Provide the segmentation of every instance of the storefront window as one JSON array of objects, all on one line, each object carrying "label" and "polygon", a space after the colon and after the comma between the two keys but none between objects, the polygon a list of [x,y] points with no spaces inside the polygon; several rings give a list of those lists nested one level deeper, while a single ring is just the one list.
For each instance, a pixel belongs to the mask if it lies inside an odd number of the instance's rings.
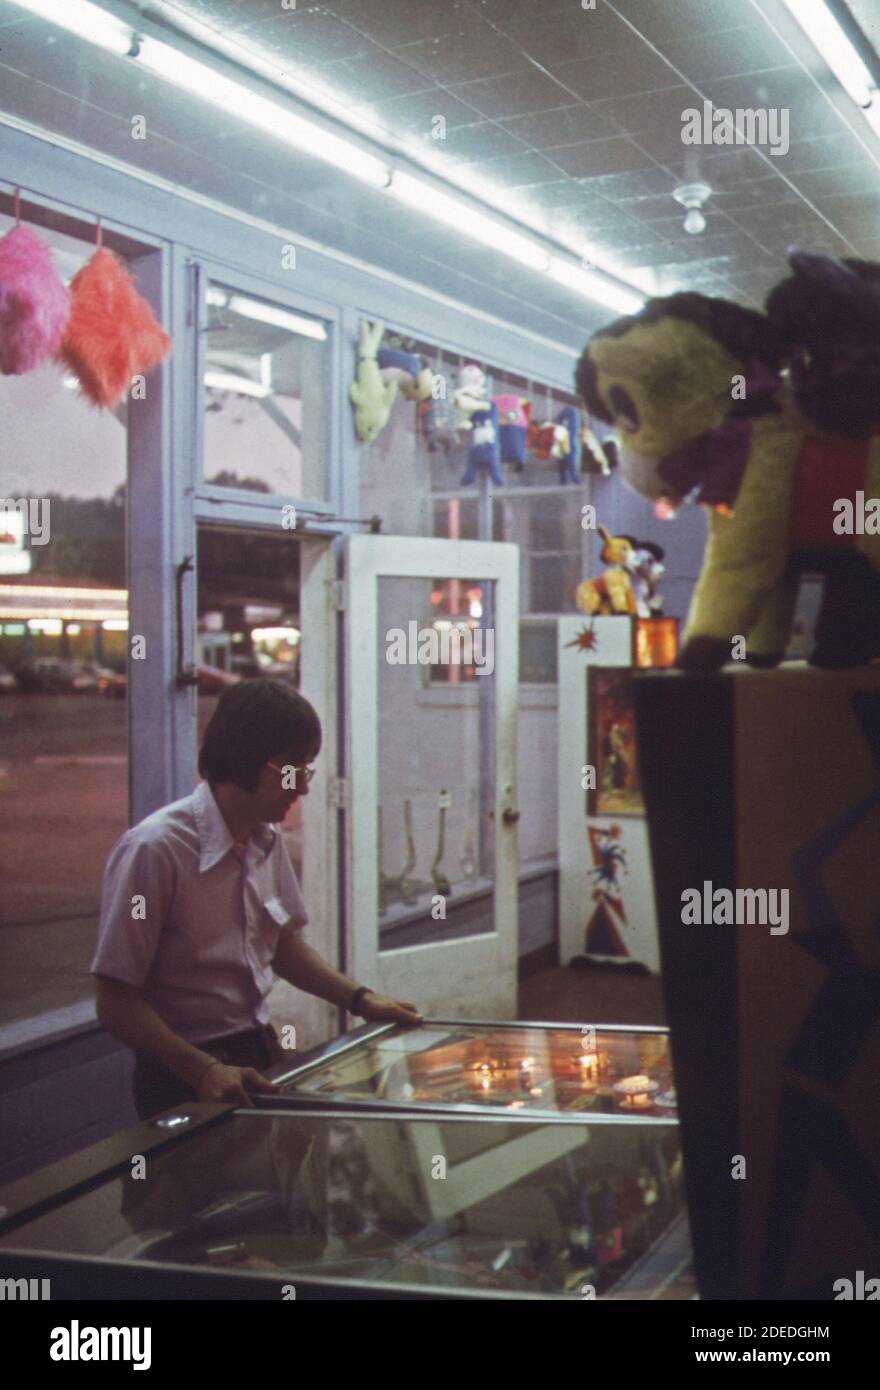
[{"label": "storefront window", "polygon": [[315,499],[327,498],[329,383],[329,325],[316,317],[294,311],[212,281],[206,289],[206,327],[204,350],[203,476],[206,483],[229,488]]},{"label": "storefront window", "polygon": [[[251,529],[203,525],[198,531],[198,615],[197,622],[198,728],[199,743],[222,690],[231,684],[257,677],[268,677],[298,687],[300,661],[299,544],[287,531],[276,536]],[[302,818],[304,802],[296,801],[284,821],[283,832],[298,876],[302,869]]]},{"label": "storefront window", "polygon": [[[75,381],[53,364],[20,376],[0,376],[0,416],[3,422],[4,479],[0,504],[0,822],[0,1020],[3,1024],[70,1005],[91,995],[88,968],[95,942],[103,868],[109,848],[128,825],[127,693],[128,602],[125,553],[126,407],[99,413],[78,397]],[[39,235],[53,247],[56,270],[68,281],[94,252],[87,243],[41,229]],[[0,236],[10,229],[9,219],[0,218]]]}]

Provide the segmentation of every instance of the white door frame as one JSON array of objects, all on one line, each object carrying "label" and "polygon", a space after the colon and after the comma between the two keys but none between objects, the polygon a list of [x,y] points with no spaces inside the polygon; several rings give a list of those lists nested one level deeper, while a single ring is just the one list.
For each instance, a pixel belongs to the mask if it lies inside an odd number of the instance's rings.
[{"label": "white door frame", "polygon": [[[517,843],[515,825],[505,822],[504,811],[515,812],[517,806],[518,594],[519,548],[510,544],[402,537],[351,536],[346,539],[345,615],[347,776],[349,813],[346,818],[347,912],[347,973],[382,993],[416,1003],[426,1015],[476,1018],[515,1017],[517,954]],[[380,577],[468,579],[494,581],[495,643],[494,932],[384,951],[379,950],[377,835],[378,777],[378,581]]]}]

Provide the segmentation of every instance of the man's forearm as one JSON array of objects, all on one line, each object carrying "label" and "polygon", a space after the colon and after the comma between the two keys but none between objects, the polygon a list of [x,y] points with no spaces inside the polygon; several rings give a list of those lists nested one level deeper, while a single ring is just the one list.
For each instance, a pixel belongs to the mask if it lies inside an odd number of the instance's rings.
[{"label": "man's forearm", "polygon": [[297,934],[286,939],[279,948],[274,964],[276,973],[298,988],[325,1000],[334,1005],[347,1008],[353,994],[358,987],[358,982],[343,974],[327,963]]},{"label": "man's forearm", "polygon": [[97,985],[97,1008],[99,1020],[111,1033],[136,1051],[148,1054],[194,1089],[199,1077],[213,1060],[211,1056],[173,1032],[134,988],[114,981],[98,980]]}]

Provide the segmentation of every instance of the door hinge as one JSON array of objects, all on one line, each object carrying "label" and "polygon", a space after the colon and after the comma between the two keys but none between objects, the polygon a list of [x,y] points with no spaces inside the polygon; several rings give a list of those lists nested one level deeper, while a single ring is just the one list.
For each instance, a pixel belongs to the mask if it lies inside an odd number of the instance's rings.
[{"label": "door hinge", "polygon": [[330,793],[331,805],[338,809],[347,809],[349,802],[349,793],[348,780],[345,778],[335,778],[330,780]]},{"label": "door hinge", "polygon": [[346,607],[345,600],[345,585],[343,580],[334,580],[330,582],[330,602],[335,611],[340,612],[344,612]]}]

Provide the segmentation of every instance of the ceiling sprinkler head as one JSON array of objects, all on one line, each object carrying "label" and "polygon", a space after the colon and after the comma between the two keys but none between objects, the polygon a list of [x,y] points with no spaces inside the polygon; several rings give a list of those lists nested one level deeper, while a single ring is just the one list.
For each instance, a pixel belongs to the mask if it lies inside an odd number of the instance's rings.
[{"label": "ceiling sprinkler head", "polygon": [[711,187],[704,183],[692,183],[677,187],[673,192],[673,196],[687,211],[684,221],[684,228],[689,234],[696,235],[701,233],[705,230],[707,223],[701,209],[712,193]]}]

